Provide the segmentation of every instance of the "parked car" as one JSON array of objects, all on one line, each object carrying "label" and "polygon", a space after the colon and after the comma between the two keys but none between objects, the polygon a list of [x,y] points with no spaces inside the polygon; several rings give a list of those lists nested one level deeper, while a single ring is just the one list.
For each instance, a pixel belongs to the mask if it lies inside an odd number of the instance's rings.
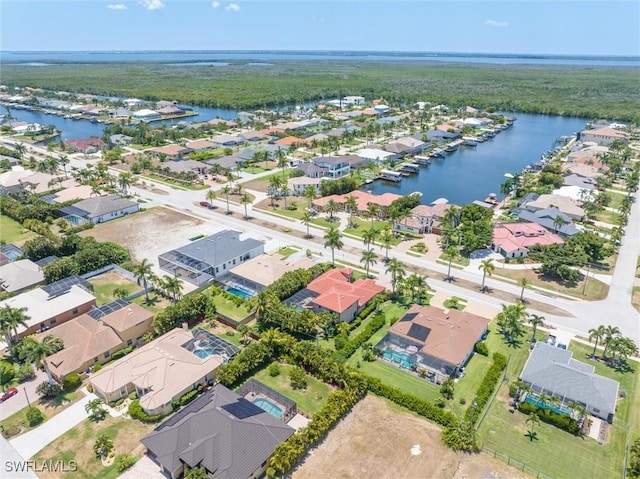
[{"label": "parked car", "polygon": [[12,387],[12,388],[7,389],[0,397],[0,403],[1,403],[18,393],[17,389]]},{"label": "parked car", "polygon": [[211,207],[211,204],[209,202],[205,201],[200,201],[200,206],[207,207],[207,208]]},{"label": "parked car", "polygon": [[546,341],[546,343],[552,345],[553,347],[556,343],[556,336],[552,335],[549,335]]},{"label": "parked car", "polygon": [[567,345],[563,343],[559,343],[558,342],[557,347],[563,349],[567,349]]}]

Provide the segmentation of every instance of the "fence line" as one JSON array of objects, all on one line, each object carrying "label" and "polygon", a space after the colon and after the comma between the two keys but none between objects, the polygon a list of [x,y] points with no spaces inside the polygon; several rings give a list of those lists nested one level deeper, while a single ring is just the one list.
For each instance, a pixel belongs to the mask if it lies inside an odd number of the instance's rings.
[{"label": "fence line", "polygon": [[501,460],[505,462],[509,465],[529,474],[534,477],[538,479],[554,479],[554,478],[532,467],[505,454],[486,447],[482,447],[481,451],[493,457]]}]

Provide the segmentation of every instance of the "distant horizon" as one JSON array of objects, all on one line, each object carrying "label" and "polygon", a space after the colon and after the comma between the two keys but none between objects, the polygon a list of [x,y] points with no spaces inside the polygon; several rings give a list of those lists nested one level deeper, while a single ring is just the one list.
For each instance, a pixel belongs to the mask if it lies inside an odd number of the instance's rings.
[{"label": "distant horizon", "polygon": [[640,59],[640,55],[632,54],[610,54],[588,53],[551,53],[545,52],[531,53],[498,51],[488,52],[466,51],[425,50],[371,49],[305,49],[273,49],[269,48],[263,49],[195,49],[187,49],[183,48],[177,49],[107,49],[73,50],[5,50],[0,53],[176,53],[187,52],[192,53],[196,52],[233,53],[250,53],[254,52],[267,53],[275,52],[290,53],[312,53],[316,52],[337,53],[399,53],[422,54],[463,55],[492,56],[519,56],[528,57],[543,56],[562,57],[566,56],[575,57],[591,57],[636,58]]}]

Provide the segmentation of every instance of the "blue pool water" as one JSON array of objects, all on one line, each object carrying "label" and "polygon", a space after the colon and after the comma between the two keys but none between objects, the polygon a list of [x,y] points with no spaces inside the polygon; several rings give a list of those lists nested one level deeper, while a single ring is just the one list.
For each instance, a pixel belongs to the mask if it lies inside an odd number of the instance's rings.
[{"label": "blue pool water", "polygon": [[253,295],[246,291],[237,288],[231,287],[230,287],[225,290],[232,294],[239,296],[245,299],[252,297],[252,296]]},{"label": "blue pool water", "polygon": [[[538,400],[534,397],[527,395],[524,401],[543,409],[549,409],[550,406]],[[552,406],[551,408],[553,412],[569,416],[572,414],[571,410],[565,407],[559,406]]]},{"label": "blue pool water", "polygon": [[193,355],[194,354],[200,358],[203,359],[216,353],[212,350],[214,349],[206,348],[202,348],[204,349],[197,349],[193,351]]},{"label": "blue pool water", "polygon": [[14,261],[21,257],[22,256],[18,253],[14,251],[8,251],[3,254],[11,261]]},{"label": "blue pool water", "polygon": [[278,419],[282,419],[283,411],[281,407],[268,400],[264,398],[256,398],[253,402],[254,404],[262,409],[269,414]]},{"label": "blue pool water", "polygon": [[409,368],[417,363],[412,359],[408,357],[410,356],[406,353],[401,353],[391,350],[384,350],[383,357],[396,363],[398,363],[405,368]]}]

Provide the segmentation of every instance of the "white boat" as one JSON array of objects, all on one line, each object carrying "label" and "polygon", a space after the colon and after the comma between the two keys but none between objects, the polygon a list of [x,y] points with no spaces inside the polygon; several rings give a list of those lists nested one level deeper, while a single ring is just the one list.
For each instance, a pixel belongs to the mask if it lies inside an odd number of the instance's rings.
[{"label": "white boat", "polygon": [[474,147],[477,146],[478,142],[478,139],[474,137],[463,137],[463,144],[466,146],[470,146]]}]

